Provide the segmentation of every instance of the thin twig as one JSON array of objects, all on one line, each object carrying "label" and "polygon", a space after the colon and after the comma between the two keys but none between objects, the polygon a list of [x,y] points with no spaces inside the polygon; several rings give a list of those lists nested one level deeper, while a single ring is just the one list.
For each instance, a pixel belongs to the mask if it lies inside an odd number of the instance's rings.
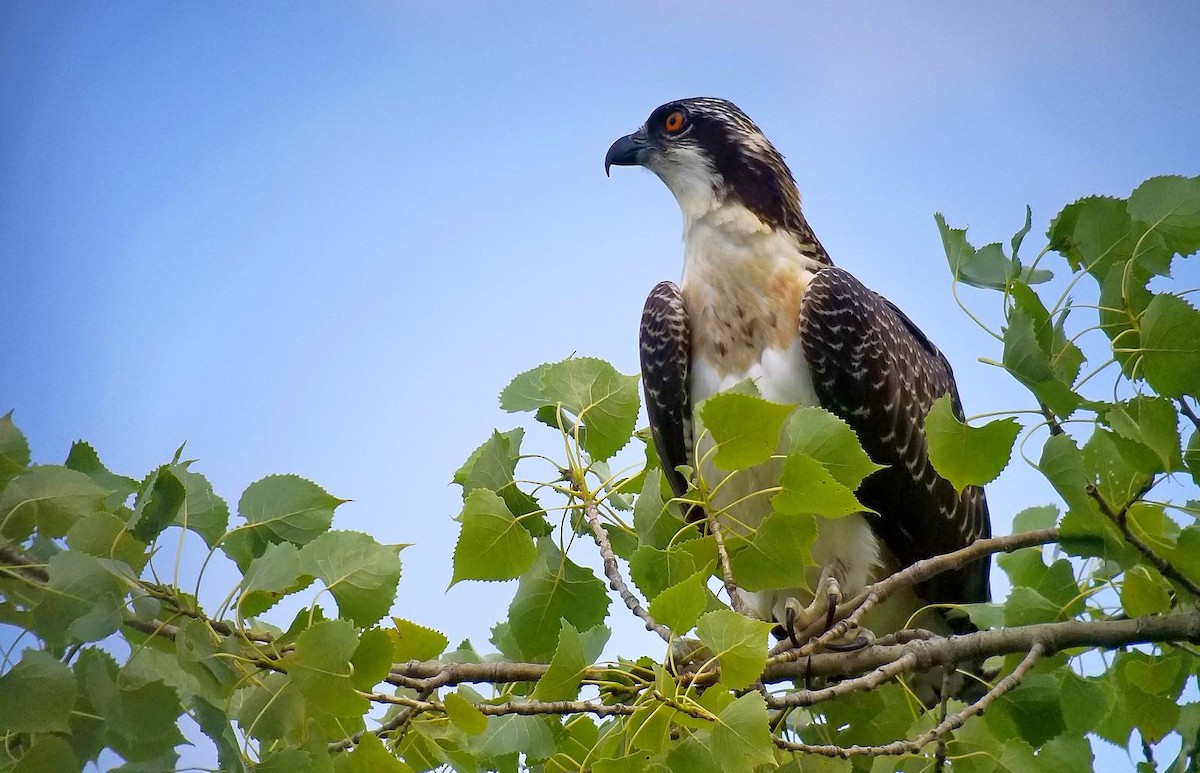
[{"label": "thin twig", "polygon": [[601,556],[605,573],[609,581],[609,587],[618,593],[629,610],[644,622],[646,630],[655,632],[666,642],[670,643],[672,637],[669,629],[656,621],[642,605],[640,599],[631,591],[621,575],[618,564],[606,531],[600,519],[598,510],[593,500],[586,494],[582,483],[571,478],[571,484],[582,500],[584,512],[593,536]]},{"label": "thin twig", "polygon": [[708,531],[713,535],[716,545],[719,565],[722,573],[723,583],[733,609],[742,614],[749,614],[747,607],[740,594],[733,575],[728,554],[725,546],[722,527],[713,515],[709,514],[707,518]]},{"label": "thin twig", "polygon": [[1114,511],[1093,484],[1088,484],[1086,491],[1087,495],[1096,502],[1101,512],[1115,524],[1129,543],[1136,549],[1164,576],[1182,586],[1194,596],[1200,597],[1200,585],[1184,575],[1173,565],[1155,551],[1132,531],[1128,523],[1127,515],[1129,508],[1149,489],[1148,485],[1119,509]]},{"label": "thin twig", "polygon": [[1026,656],[1013,672],[1001,680],[979,700],[941,722],[935,727],[912,740],[899,740],[886,745],[872,746],[853,745],[846,747],[834,745],[814,745],[791,742],[773,735],[776,746],[787,751],[802,752],[832,757],[847,758],[853,756],[887,756],[919,753],[924,747],[960,727],[970,718],[982,712],[996,700],[1017,686],[1025,675],[1045,652],[1043,645],[1034,640]]}]

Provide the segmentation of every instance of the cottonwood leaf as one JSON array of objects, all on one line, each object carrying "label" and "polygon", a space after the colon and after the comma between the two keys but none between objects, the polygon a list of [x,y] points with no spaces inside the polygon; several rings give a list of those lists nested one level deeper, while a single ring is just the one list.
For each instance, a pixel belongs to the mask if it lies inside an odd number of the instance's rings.
[{"label": "cottonwood leaf", "polygon": [[582,639],[578,630],[564,619],[561,624],[558,643],[547,670],[535,685],[533,696],[537,701],[567,701],[577,699],[586,664]]},{"label": "cottonwood leaf", "polygon": [[724,392],[705,399],[698,408],[704,424],[716,443],[716,450],[712,462],[719,468],[726,471],[742,470],[766,461],[778,447],[781,427],[794,406],[777,404],[746,394]]},{"label": "cottonwood leaf", "polygon": [[285,596],[307,587],[314,580],[311,574],[306,575],[302,567],[299,550],[290,543],[269,544],[262,555],[252,560],[246,569],[241,584],[241,593],[236,606],[241,615],[248,617],[258,616],[269,609]]},{"label": "cottonwood leaf", "polygon": [[99,486],[112,492],[106,500],[106,508],[112,512],[127,502],[128,497],[138,490],[138,482],[132,478],[112,473],[101,462],[97,453],[91,445],[81,440],[77,440],[72,445],[64,464],[67,468],[86,474]]},{"label": "cottonwood leaf", "polygon": [[1167,294],[1158,294],[1151,300],[1141,320],[1141,361],[1146,381],[1163,396],[1175,398],[1200,394],[1200,311],[1179,297]]},{"label": "cottonwood leaf", "polygon": [[393,636],[394,655],[396,662],[405,662],[411,660],[430,660],[436,658],[443,653],[448,645],[448,638],[439,631],[396,617],[391,617],[396,630]]},{"label": "cottonwood leaf", "polygon": [[1165,612],[1169,609],[1171,601],[1167,588],[1162,582],[1152,579],[1144,567],[1136,567],[1126,573],[1121,588],[1120,596],[1123,608],[1128,616],[1137,617]]},{"label": "cottonwood leaf", "polygon": [[186,494],[184,502],[177,514],[175,521],[181,527],[192,531],[200,536],[208,547],[215,547],[228,528],[230,514],[228,505],[223,498],[215,494],[212,486],[206,477],[189,469],[190,462],[176,464],[172,469],[184,486]]},{"label": "cottonwood leaf", "polygon": [[742,696],[721,711],[711,731],[711,749],[714,758],[722,770],[737,771],[755,770],[764,765],[774,764],[774,755],[764,697],[755,691]]},{"label": "cottonwood leaf", "polygon": [[1013,519],[1013,533],[1017,534],[1051,528],[1056,524],[1059,514],[1059,508],[1053,505],[1032,506],[1019,512]]},{"label": "cottonwood leaf", "polygon": [[771,498],[771,505],[776,512],[790,515],[813,514],[828,518],[837,518],[856,513],[870,511],[855,496],[850,489],[835,479],[820,463],[801,453],[790,453],[784,460],[780,484],[782,490]]},{"label": "cottonwood leaf", "polygon": [[1183,255],[1189,255],[1200,249],[1200,177],[1161,176],[1146,180],[1134,190],[1129,199],[1127,208],[1129,215],[1162,234],[1170,251]]},{"label": "cottonwood leaf", "polygon": [[741,540],[736,548],[730,546],[730,564],[738,586],[752,592],[772,588],[785,588],[800,587],[806,585],[806,568],[814,565],[810,550],[816,538],[816,522],[812,515],[772,512],[766,516],[750,540]]},{"label": "cottonwood leaf", "polygon": [[252,686],[238,691],[235,702],[236,710],[235,719],[250,737],[263,741],[290,740],[298,739],[304,720],[307,698],[298,688],[297,683],[286,674],[270,673],[262,677]]},{"label": "cottonwood leaf", "polygon": [[455,726],[469,735],[479,735],[487,729],[488,723],[487,717],[470,701],[458,692],[453,692],[446,695],[443,699],[446,715]]},{"label": "cottonwood leaf", "polygon": [[518,487],[514,480],[515,469],[520,457],[520,448],[524,435],[524,429],[517,428],[506,432],[494,431],[491,437],[475,450],[454,476],[453,481],[463,487],[464,501],[475,489],[482,488],[494,491],[503,499],[512,513],[518,516],[529,516],[520,519],[520,523],[535,537],[550,533],[551,527],[543,517],[532,517],[534,513],[542,512],[537,501]]},{"label": "cottonwood leaf", "polygon": [[1153,472],[1175,472],[1183,468],[1178,427],[1178,415],[1173,405],[1164,398],[1138,396],[1113,406],[1104,413],[1104,421],[1123,438],[1140,444],[1152,451],[1157,458],[1157,465]]},{"label": "cottonwood leaf", "polygon": [[502,580],[520,577],[533,563],[537,552],[531,534],[521,526],[501,497],[488,489],[475,489],[466,498],[460,518],[462,527],[454,553],[451,586],[462,580]]},{"label": "cottonwood leaf", "polygon": [[661,470],[655,469],[646,473],[641,492],[634,503],[633,518],[639,546],[648,546],[659,549],[665,549],[675,537],[679,530],[686,527],[677,504],[665,501],[662,492],[663,476]]},{"label": "cottonwood leaf", "polygon": [[1002,361],[1005,368],[1058,416],[1066,418],[1078,407],[1081,399],[1059,376],[1051,365],[1049,356],[1040,346],[1034,319],[1020,307],[1016,306],[1010,312],[1007,326],[1003,332],[1004,345]]},{"label": "cottonwood leaf", "polygon": [[150,542],[175,520],[186,499],[186,489],[169,465],[163,465],[149,475],[139,487],[130,528],[135,537],[144,542]]},{"label": "cottonwood leaf", "polygon": [[97,486],[86,474],[55,465],[38,465],[12,478],[0,494],[0,535],[14,541],[21,541],[29,537],[35,527],[40,535],[48,537],[62,537],[80,519],[102,509],[105,500],[112,491]]},{"label": "cottonwood leaf", "polygon": [[127,679],[108,655],[91,649],[77,664],[78,682],[95,713],[103,718],[104,743],[130,762],[149,763],[172,754],[175,746],[185,741],[176,723],[183,710],[175,689],[160,680],[152,680],[139,684]]},{"label": "cottonwood leaf", "polygon": [[329,530],[335,508],[348,501],[330,495],[319,486],[297,475],[271,475],[253,483],[244,491],[239,501],[238,510],[247,523],[236,528],[222,543],[222,548],[243,572],[251,559],[262,554],[267,545],[288,542],[300,547]]},{"label": "cottonwood leaf", "polygon": [[69,732],[68,724],[76,695],[75,679],[69,668],[47,652],[34,649],[25,649],[20,661],[0,677],[0,729],[13,733]]},{"label": "cottonwood leaf", "polygon": [[1027,676],[999,702],[1021,733],[1021,739],[1037,748],[1066,730],[1063,707],[1057,678],[1051,674],[1032,673]]},{"label": "cottonwood leaf", "polygon": [[643,545],[635,551],[629,561],[631,578],[648,600],[652,600],[667,588],[679,583],[705,565],[716,560],[717,552],[714,538],[708,537],[677,543],[666,551]]},{"label": "cottonwood leaf", "polygon": [[604,360],[584,357],[541,366],[516,377],[500,395],[501,407],[510,412],[561,408],[585,426],[580,443],[594,461],[606,460],[627,444],[635,428],[639,404],[637,389],[638,376],[623,376]]},{"label": "cottonwood leaf", "polygon": [[29,466],[31,457],[29,445],[25,436],[12,420],[13,410],[0,417],[0,489]]},{"label": "cottonwood leaf", "polygon": [[494,760],[505,755],[521,753],[525,754],[529,762],[537,762],[549,758],[555,751],[554,739],[547,721],[544,717],[509,714],[489,718],[487,728],[482,734],[472,737],[469,742],[472,749],[483,760]]},{"label": "cottonwood leaf", "polygon": [[299,554],[302,571],[321,580],[337,602],[340,616],[349,619],[359,627],[371,626],[386,614],[394,601],[401,573],[400,551],[405,545],[383,545],[367,534],[350,531],[330,531],[317,537],[302,548]]},{"label": "cottonwood leaf", "polygon": [[960,493],[969,485],[982,486],[994,480],[1008,464],[1013,446],[1021,428],[1014,418],[1006,418],[993,421],[980,427],[973,427],[962,422],[955,416],[950,396],[944,395],[934,402],[927,414],[925,424],[930,462],[941,476],[947,479]]},{"label": "cottonwood leaf", "polygon": [[799,453],[808,456],[822,465],[834,479],[852,491],[856,489],[864,478],[872,473],[886,467],[874,463],[862,448],[856,433],[846,422],[823,408],[815,407],[805,407],[794,411],[787,420],[784,432],[789,441],[789,454]]},{"label": "cottonwood leaf", "polygon": [[377,735],[364,732],[351,752],[338,754],[334,759],[334,772],[339,773],[412,773],[412,769],[387,749]]},{"label": "cottonwood leaf", "polygon": [[698,638],[717,658],[721,669],[720,682],[730,689],[736,690],[749,687],[761,674],[766,662],[766,640],[772,625],[768,623],[752,619],[731,610],[715,610],[701,616],[696,627]]},{"label": "cottonwood leaf", "polygon": [[394,660],[393,640],[389,632],[378,628],[373,628],[363,632],[359,639],[359,643],[351,659],[352,671],[351,684],[356,688],[363,691],[370,691],[387,677]]},{"label": "cottonwood leaf", "polygon": [[105,558],[125,562],[136,572],[140,572],[148,560],[147,544],[135,538],[126,528],[125,521],[108,512],[98,511],[84,517],[77,521],[67,533],[66,540],[70,549],[100,558]]},{"label": "cottonwood leaf", "polygon": [[715,566],[715,562],[705,566],[679,583],[665,589],[649,603],[649,613],[655,620],[664,625],[676,635],[683,635],[694,627],[700,613],[705,609],[709,593],[706,582]]},{"label": "cottonwood leaf", "polygon": [[359,640],[351,623],[341,620],[329,620],[316,623],[298,636],[294,652],[285,657],[289,675],[302,695],[319,706],[323,711],[338,717],[361,717],[369,708],[368,700],[356,692],[352,682],[351,660],[358,648]]},{"label": "cottonwood leaf", "polygon": [[117,631],[121,624],[122,600],[125,594],[119,582],[97,558],[72,551],[64,551],[51,557],[47,566],[48,579],[47,590],[35,608],[31,626],[43,639],[56,644],[98,641]]},{"label": "cottonwood leaf", "polygon": [[537,662],[547,662],[554,653],[562,618],[580,630],[589,629],[602,623],[607,615],[610,601],[604,584],[591,570],[580,566],[564,555],[550,538],[543,537],[538,540],[536,559],[532,568],[521,577],[516,594],[509,608],[509,621],[512,635],[527,659]]}]

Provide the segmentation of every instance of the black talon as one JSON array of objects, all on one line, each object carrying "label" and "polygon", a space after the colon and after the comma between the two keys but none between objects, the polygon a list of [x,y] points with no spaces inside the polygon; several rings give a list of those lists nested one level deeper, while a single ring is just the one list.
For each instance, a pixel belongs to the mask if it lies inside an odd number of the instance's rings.
[{"label": "black talon", "polygon": [[785,628],[787,635],[794,647],[799,648],[800,645],[796,637],[794,622],[795,622],[795,612],[789,605],[785,612]]},{"label": "black talon", "polygon": [[828,606],[825,629],[827,631],[833,626],[837,608],[838,594],[829,593],[828,596]]},{"label": "black talon", "polygon": [[850,642],[838,644],[828,643],[825,646],[827,650],[835,652],[853,652],[867,647],[870,643],[868,639],[862,635]]}]

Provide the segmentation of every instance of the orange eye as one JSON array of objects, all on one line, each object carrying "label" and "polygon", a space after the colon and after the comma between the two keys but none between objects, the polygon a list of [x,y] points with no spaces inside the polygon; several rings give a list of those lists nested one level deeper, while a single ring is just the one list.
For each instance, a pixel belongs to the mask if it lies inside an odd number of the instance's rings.
[{"label": "orange eye", "polygon": [[684,113],[680,110],[676,110],[667,115],[664,121],[664,127],[667,132],[672,133],[678,132],[683,128],[685,121]]}]

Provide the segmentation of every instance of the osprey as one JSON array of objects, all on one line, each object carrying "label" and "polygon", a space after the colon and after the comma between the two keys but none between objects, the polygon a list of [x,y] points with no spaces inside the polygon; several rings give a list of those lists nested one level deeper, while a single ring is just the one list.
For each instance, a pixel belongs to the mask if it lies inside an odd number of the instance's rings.
[{"label": "osprey", "polygon": [[[721,98],[689,98],[658,106],[638,130],[617,140],[608,151],[604,165],[640,165],[657,174],[675,196],[683,214],[684,263],[681,283],[659,282],[646,301],[640,329],[641,368],[651,430],[666,476],[677,497],[685,495],[689,483],[677,467],[703,460],[712,440],[693,438],[693,410],[704,398],[751,378],[764,398],[778,403],[823,407],[850,424],[870,458],[885,468],[866,477],[856,494],[873,512],[831,520],[819,518],[808,587],[746,594],[755,611],[793,636],[823,618],[830,625],[838,599],[852,597],[866,585],[918,560],[959,549],[991,533],[983,489],[970,485],[961,494],[930,465],[922,424],[933,401],[947,392],[961,421],[962,411],[952,371],[944,356],[902,311],[833,263],[802,214],[799,192],[782,156],[741,109]],[[867,620],[875,631],[911,628],[912,615],[925,606],[989,601],[989,557],[944,574],[877,608]],[[768,464],[730,480],[714,501],[723,528],[745,535],[768,515],[767,498],[747,495],[778,484],[779,467]],[[944,633],[971,628],[961,617],[950,622],[941,609],[923,614],[918,623]],[[700,470],[713,487],[725,475],[707,462]]]}]

